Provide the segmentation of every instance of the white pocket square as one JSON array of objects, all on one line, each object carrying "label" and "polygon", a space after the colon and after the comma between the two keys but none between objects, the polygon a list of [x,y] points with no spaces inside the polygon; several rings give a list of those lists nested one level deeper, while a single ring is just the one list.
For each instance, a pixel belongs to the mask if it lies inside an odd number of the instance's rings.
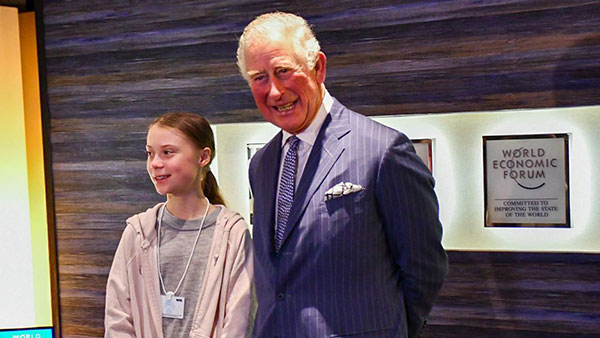
[{"label": "white pocket square", "polygon": [[325,200],[328,201],[338,197],[351,194],[360,191],[364,189],[361,185],[355,184],[348,182],[340,182],[325,192]]}]

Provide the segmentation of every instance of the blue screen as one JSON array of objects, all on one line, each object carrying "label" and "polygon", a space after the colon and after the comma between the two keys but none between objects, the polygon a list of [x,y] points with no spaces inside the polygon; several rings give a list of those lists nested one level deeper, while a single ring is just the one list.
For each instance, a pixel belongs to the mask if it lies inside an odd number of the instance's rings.
[{"label": "blue screen", "polygon": [[37,328],[33,329],[24,329],[16,330],[0,331],[0,338],[53,338],[53,333],[51,328]]}]

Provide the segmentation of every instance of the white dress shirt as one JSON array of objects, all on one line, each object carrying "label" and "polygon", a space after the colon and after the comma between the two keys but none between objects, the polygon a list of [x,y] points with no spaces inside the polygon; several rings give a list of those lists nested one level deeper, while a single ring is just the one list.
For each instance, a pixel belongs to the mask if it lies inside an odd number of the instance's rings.
[{"label": "white dress shirt", "polygon": [[[296,190],[311,151],[323,123],[330,111],[333,104],[333,99],[325,88],[322,103],[316,115],[310,125],[304,130],[296,135],[301,141],[298,146],[297,168],[296,173],[295,188]],[[286,131],[282,130],[282,151],[279,172],[279,183],[283,167],[283,160],[290,146],[287,140],[293,135]]]}]

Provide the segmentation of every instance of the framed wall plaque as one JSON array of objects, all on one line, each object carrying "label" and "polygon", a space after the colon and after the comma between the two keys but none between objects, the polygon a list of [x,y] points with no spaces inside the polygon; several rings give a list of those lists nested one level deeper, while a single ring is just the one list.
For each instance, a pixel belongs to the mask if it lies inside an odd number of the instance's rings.
[{"label": "framed wall plaque", "polygon": [[568,134],[545,134],[537,135],[483,136],[485,227],[570,227],[569,180]]},{"label": "framed wall plaque", "polygon": [[417,154],[423,161],[428,167],[431,172],[433,172],[432,151],[432,139],[411,139],[413,145]]},{"label": "framed wall plaque", "polygon": [[[247,162],[248,166],[250,165],[250,161],[256,152],[262,148],[265,144],[266,143],[247,143],[246,145],[247,157]],[[249,224],[253,224],[253,206],[254,200],[252,192],[248,182],[249,202]],[[248,170],[245,171],[248,172]]]}]

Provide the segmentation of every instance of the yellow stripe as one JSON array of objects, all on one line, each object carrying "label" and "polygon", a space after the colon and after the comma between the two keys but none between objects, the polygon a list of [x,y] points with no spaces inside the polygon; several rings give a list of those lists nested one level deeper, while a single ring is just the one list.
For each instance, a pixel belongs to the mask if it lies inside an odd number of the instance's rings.
[{"label": "yellow stripe", "polygon": [[52,326],[52,312],[50,279],[47,223],[44,168],[42,131],[37,50],[35,16],[33,12],[19,13],[19,19],[24,106],[29,192],[29,198],[32,253],[33,277],[35,316],[36,326]]}]

